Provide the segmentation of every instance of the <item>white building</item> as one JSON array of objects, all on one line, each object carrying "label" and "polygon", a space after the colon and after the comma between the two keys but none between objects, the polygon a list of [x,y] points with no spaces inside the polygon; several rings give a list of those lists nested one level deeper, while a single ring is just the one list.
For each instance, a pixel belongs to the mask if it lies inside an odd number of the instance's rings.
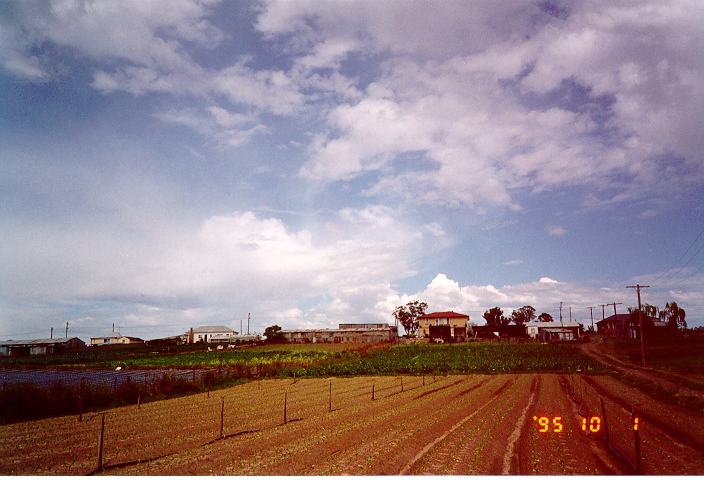
[{"label": "white building", "polygon": [[544,341],[561,340],[576,340],[580,335],[582,326],[579,323],[566,321],[561,322],[544,322],[532,321],[524,324],[526,327],[528,336],[535,339],[540,339]]},{"label": "white building", "polygon": [[191,329],[186,335],[188,343],[206,342],[207,343],[228,343],[234,341],[237,334],[237,332],[226,326],[202,326]]},{"label": "white building", "polygon": [[117,334],[110,335],[101,337],[90,337],[90,346],[115,345],[144,344],[144,340],[140,338],[136,337],[124,336]]}]

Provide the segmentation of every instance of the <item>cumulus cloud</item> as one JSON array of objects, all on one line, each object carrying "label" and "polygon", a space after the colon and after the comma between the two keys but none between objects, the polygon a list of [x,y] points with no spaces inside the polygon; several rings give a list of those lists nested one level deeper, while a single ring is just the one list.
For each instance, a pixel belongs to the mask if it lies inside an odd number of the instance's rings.
[{"label": "cumulus cloud", "polygon": [[[339,42],[348,56],[351,49],[391,54],[380,75],[355,102],[338,105],[327,117],[329,130],[316,136],[309,146],[309,158],[300,175],[315,181],[347,181],[369,172],[381,172],[380,181],[366,192],[372,195],[395,193],[414,201],[468,206],[495,205],[517,208],[513,192],[523,190],[535,192],[584,184],[600,194],[588,202],[607,197],[618,203],[639,196],[663,171],[678,178],[677,185],[694,185],[703,180],[701,137],[694,127],[704,112],[701,89],[704,84],[704,63],[693,54],[702,37],[703,8],[685,1],[670,6],[646,1],[624,6],[590,2],[550,9],[547,4],[467,4],[448,2],[434,6],[431,18],[444,24],[440,29],[411,28],[429,22],[425,3],[358,2],[343,9],[332,3],[266,2],[258,19],[258,29],[273,38],[303,35],[296,47],[309,53]],[[431,162],[431,168],[404,173],[404,155],[418,152]],[[663,155],[682,156],[680,168],[670,169],[658,159]],[[410,197],[402,186],[414,180],[421,186]],[[453,37],[473,40],[456,42]]]},{"label": "cumulus cloud", "polygon": [[327,325],[337,321],[366,321],[382,317],[373,305],[391,291],[388,279],[401,279],[414,274],[409,262],[422,248],[424,237],[402,222],[391,210],[384,207],[372,206],[366,208],[341,210],[332,215],[326,224],[315,230],[293,230],[276,217],[261,217],[248,210],[205,218],[191,229],[184,225],[163,224],[142,234],[138,241],[129,238],[114,225],[89,225],[68,232],[59,226],[13,225],[11,235],[5,236],[0,262],[3,266],[3,276],[0,282],[0,298],[29,303],[50,297],[66,305],[118,305],[100,318],[115,318],[133,325],[142,317],[147,324],[169,324],[168,318],[186,320],[198,318],[231,319],[236,312],[249,311],[257,312],[259,323],[271,318],[290,318],[286,326]]}]

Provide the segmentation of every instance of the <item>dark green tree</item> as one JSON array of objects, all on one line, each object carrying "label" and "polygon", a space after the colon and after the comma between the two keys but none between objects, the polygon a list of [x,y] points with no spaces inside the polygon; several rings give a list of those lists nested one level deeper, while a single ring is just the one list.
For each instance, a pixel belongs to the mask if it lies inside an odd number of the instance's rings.
[{"label": "dark green tree", "polygon": [[553,321],[553,317],[548,313],[544,312],[537,317],[539,322],[551,322]]},{"label": "dark green tree", "polygon": [[687,328],[687,324],[685,320],[686,314],[685,310],[677,305],[675,301],[667,303],[664,309],[660,311],[660,319],[668,324],[668,327],[674,330],[683,330]]},{"label": "dark green tree", "polygon": [[486,321],[486,325],[494,327],[509,325],[508,324],[511,320],[503,315],[503,311],[500,307],[496,306],[484,312],[483,317]]},{"label": "dark green tree", "polygon": [[415,300],[410,302],[409,302],[404,306],[397,306],[393,314],[395,320],[402,325],[406,333],[410,335],[415,335],[419,327],[418,317],[424,315],[428,305],[426,302]]},{"label": "dark green tree", "polygon": [[525,323],[529,322],[535,318],[535,308],[531,306],[527,305],[513,311],[511,315],[511,320],[517,325],[521,325]]},{"label": "dark green tree", "polygon": [[282,328],[276,324],[272,326],[266,327],[263,334],[266,338],[266,342],[271,343],[278,343],[283,342],[284,338],[283,334],[281,332]]}]

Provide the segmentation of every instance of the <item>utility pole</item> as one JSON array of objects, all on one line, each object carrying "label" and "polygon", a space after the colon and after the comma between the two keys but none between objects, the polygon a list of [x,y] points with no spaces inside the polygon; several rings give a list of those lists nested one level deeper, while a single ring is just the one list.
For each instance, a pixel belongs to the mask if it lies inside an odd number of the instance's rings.
[{"label": "utility pole", "polygon": [[622,304],[621,302],[617,303],[618,302],[611,302],[613,303],[605,304],[606,306],[613,305],[614,311],[614,316],[618,315],[617,314],[616,309],[616,305],[620,305]]},{"label": "utility pole", "polygon": [[605,318],[605,308],[606,304],[599,304],[599,305],[602,309],[602,320],[606,319]]},{"label": "utility pole", "polygon": [[240,322],[241,326],[240,324],[240,330],[239,334],[242,335],[243,335],[243,328],[242,330],[243,325],[243,321],[241,318]]},{"label": "utility pole", "polygon": [[65,333],[65,338],[68,338],[68,331],[69,323],[67,320],[66,324]]},{"label": "utility pole", "polygon": [[570,305],[569,310],[569,315],[570,323],[572,323],[572,308]]},{"label": "utility pole", "polygon": [[51,327],[50,335],[50,339],[53,339],[53,327]]},{"label": "utility pole", "polygon": [[645,366],[645,350],[644,346],[643,323],[641,305],[641,301],[640,288],[648,288],[651,286],[637,284],[633,286],[628,286],[625,288],[634,288],[637,290],[638,308],[639,325],[640,335],[641,359],[642,365]]},{"label": "utility pole", "polygon": [[250,313],[248,313],[248,320],[247,331],[247,335],[251,334],[250,333]]},{"label": "utility pole", "polygon": [[563,302],[560,302],[560,307],[559,314],[561,326],[565,326],[563,324],[562,312],[562,308]]},{"label": "utility pole", "polygon": [[590,311],[591,322],[592,330],[594,330],[593,311],[593,308],[596,308],[591,306],[589,307],[587,307]]}]

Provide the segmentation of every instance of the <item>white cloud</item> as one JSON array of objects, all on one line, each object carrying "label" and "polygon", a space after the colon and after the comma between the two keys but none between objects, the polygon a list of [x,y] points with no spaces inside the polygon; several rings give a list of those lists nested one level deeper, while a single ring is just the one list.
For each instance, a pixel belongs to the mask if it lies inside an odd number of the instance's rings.
[{"label": "white cloud", "polygon": [[206,137],[215,148],[221,150],[238,147],[248,142],[254,135],[266,132],[267,128],[258,121],[258,117],[251,113],[242,113],[234,112],[212,104],[201,111],[191,109],[187,110],[169,111],[159,113],[154,116],[165,122],[181,125],[189,128]]},{"label": "white cloud", "polygon": [[508,266],[514,266],[523,264],[523,261],[519,259],[512,259],[514,260],[505,261],[503,264],[503,265]]},{"label": "white cloud", "polygon": [[[285,311],[288,316],[300,310],[299,317],[293,316],[287,327],[310,325],[313,321],[327,325],[339,321],[366,321],[387,319],[373,306],[391,291],[388,279],[401,279],[414,274],[409,262],[422,250],[424,236],[400,221],[388,208],[371,206],[367,208],[342,210],[316,230],[291,230],[279,218],[258,216],[251,212],[237,212],[209,217],[195,226],[164,223],[144,230],[138,238],[125,235],[118,226],[92,225],[78,226],[70,232],[59,226],[6,225],[13,233],[5,237],[2,251],[14,253],[0,256],[3,274],[0,284],[0,297],[30,303],[47,297],[66,304],[100,305],[105,301],[119,304],[123,316],[135,325],[139,318],[167,323],[167,317],[187,319],[186,311],[230,318],[238,311],[254,311],[262,320]],[[159,310],[146,312],[139,305],[155,305]],[[300,306],[317,298],[313,307]],[[100,316],[114,318],[114,311]]]},{"label": "white cloud", "polygon": [[[424,3],[358,2],[343,9],[334,3],[266,2],[258,19],[258,28],[270,37],[295,38],[289,45],[314,57],[327,46],[338,46],[339,55],[350,55],[350,49],[392,55],[379,76],[355,102],[338,105],[328,116],[329,131],[319,135],[310,144],[308,162],[301,168],[301,176],[315,181],[347,181],[367,172],[381,172],[380,181],[366,192],[371,195],[396,194],[416,202],[471,206],[494,205],[518,208],[511,192],[521,189],[535,192],[585,184],[596,194],[584,204],[607,197],[616,202],[638,197],[666,170],[680,187],[698,185],[704,180],[701,137],[694,127],[704,112],[704,62],[692,56],[703,35],[704,8],[682,2],[673,6],[647,1],[622,6],[588,2],[567,6],[558,14],[541,5],[495,3],[478,5],[449,2],[434,6],[431,21]],[[405,172],[402,157],[417,152],[432,164],[427,170]],[[683,155],[682,168],[669,168],[656,160],[658,155]],[[442,29],[412,28],[417,22],[442,21]],[[410,196],[402,186],[414,179],[420,187]],[[562,92],[564,88],[583,89],[579,92]],[[453,38],[469,38],[473,41],[455,42]]]},{"label": "white cloud", "polygon": [[547,231],[549,235],[553,236],[560,237],[564,236],[566,234],[566,230],[561,226],[555,225],[551,225],[547,227]]}]

